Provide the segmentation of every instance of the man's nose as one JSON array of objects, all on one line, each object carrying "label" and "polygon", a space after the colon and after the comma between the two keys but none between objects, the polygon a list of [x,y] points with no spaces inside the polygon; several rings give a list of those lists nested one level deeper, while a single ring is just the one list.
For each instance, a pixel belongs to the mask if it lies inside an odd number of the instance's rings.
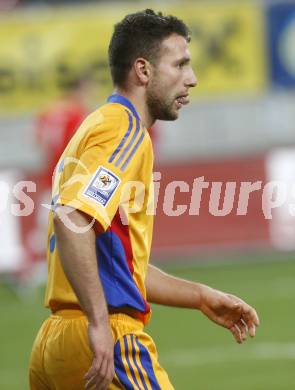
[{"label": "man's nose", "polygon": [[189,87],[196,87],[198,83],[197,77],[196,76],[193,70],[191,72],[190,82],[189,83]]},{"label": "man's nose", "polygon": [[186,84],[186,87],[193,87],[197,86],[198,82],[195,74],[193,70],[192,71],[192,68],[187,76],[185,84]]}]

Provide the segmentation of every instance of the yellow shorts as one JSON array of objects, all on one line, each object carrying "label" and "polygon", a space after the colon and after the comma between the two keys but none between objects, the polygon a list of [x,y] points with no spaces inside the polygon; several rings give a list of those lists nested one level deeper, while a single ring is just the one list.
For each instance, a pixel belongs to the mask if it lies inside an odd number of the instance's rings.
[{"label": "yellow shorts", "polygon": [[[30,362],[30,390],[37,390],[81,390],[85,388],[84,376],[91,365],[93,356],[88,344],[87,319],[80,310],[62,310],[49,317],[43,324],[37,336],[33,346]],[[167,374],[159,364],[156,347],[151,337],[143,332],[143,323],[125,314],[110,314],[110,320],[114,341],[114,347],[115,377],[108,390],[122,389],[149,390],[169,390],[173,389]]]}]

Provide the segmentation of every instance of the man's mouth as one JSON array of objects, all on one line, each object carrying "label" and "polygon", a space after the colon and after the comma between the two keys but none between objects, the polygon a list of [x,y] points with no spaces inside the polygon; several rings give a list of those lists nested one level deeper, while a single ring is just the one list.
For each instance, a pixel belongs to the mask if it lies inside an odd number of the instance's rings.
[{"label": "man's mouth", "polygon": [[188,94],[186,95],[181,95],[176,98],[176,103],[178,109],[179,107],[179,109],[183,106],[189,103],[189,96]]}]

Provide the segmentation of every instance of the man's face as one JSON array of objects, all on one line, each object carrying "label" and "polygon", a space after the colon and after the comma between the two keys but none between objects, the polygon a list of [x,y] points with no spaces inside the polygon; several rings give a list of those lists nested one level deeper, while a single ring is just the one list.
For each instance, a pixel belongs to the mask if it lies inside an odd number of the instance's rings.
[{"label": "man's face", "polygon": [[162,41],[159,57],[155,66],[152,66],[152,73],[150,81],[147,88],[147,102],[151,116],[155,119],[166,120],[173,120],[177,119],[180,108],[184,105],[189,103],[188,92],[190,87],[196,86],[197,82],[196,77],[192,69],[190,62],[190,53],[188,48],[188,44],[185,38],[176,34],[174,34]]}]

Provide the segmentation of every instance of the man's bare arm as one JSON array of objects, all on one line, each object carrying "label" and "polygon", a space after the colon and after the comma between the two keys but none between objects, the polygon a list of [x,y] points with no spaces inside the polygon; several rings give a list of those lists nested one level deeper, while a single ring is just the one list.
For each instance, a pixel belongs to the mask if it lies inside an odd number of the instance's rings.
[{"label": "man's bare arm", "polygon": [[[89,219],[87,215],[79,211],[61,205],[55,212],[54,221],[54,229],[57,242],[57,246],[63,269],[79,301],[80,306],[87,317],[89,322],[88,330],[90,346],[93,352],[94,356],[93,362],[86,376],[86,390],[95,384],[97,389],[106,389],[109,384],[112,380],[114,375],[113,344],[113,340],[109,324],[108,313],[103,291],[98,272],[95,241],[96,237],[94,229],[90,227],[82,233],[78,233],[81,229],[81,227],[89,225]],[[65,223],[65,220],[70,221],[71,228],[67,227],[69,224]]]},{"label": "man's bare arm", "polygon": [[169,275],[152,265],[149,265],[146,280],[147,298],[149,302],[169,306],[195,309],[199,310],[214,322],[230,330],[238,343],[242,342],[246,339],[248,334],[253,337],[255,333],[256,328],[259,324],[259,320],[255,310],[241,299],[231,294],[227,294],[209,287],[203,284],[188,281]]}]

